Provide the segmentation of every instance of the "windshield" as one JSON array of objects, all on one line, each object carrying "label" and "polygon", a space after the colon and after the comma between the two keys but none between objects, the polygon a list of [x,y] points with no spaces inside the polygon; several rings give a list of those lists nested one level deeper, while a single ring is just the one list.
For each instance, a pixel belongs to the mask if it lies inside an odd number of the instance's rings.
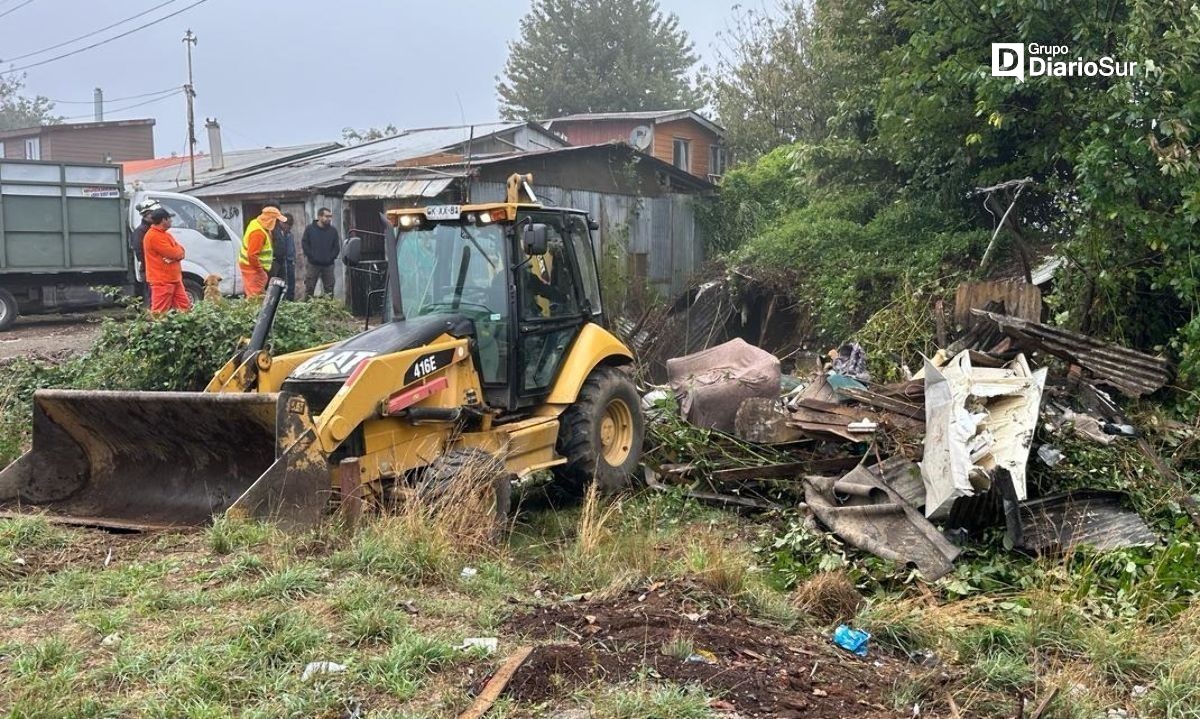
[{"label": "windshield", "polygon": [[504,231],[501,225],[476,226],[455,224],[437,224],[423,229],[400,232],[397,250],[397,264],[404,315],[410,317],[439,313],[458,312],[477,320],[499,321],[507,314],[507,289],[505,284]]}]

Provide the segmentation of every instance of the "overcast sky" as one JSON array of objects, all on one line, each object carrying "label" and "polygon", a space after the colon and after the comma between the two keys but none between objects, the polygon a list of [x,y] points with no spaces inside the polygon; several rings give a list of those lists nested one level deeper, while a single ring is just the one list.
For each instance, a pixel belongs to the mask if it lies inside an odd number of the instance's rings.
[{"label": "overcast sky", "polygon": [[[60,101],[55,111],[76,121],[91,120],[93,87],[104,89],[107,119],[155,117],[157,155],[186,152],[186,115],[183,95],[170,96],[133,108],[148,98],[121,99],[181,86],[187,78],[183,34],[190,27],[199,39],[193,51],[198,146],[205,149],[204,117],[219,118],[226,150],[341,139],[341,128],[395,125],[403,129],[494,120],[498,115],[494,85],[530,0],[443,0],[435,2],[344,0],[204,0],[201,4],[170,19],[97,48],[26,70],[26,91]],[[50,52],[9,62],[15,58],[94,31],[158,5],[165,0],[0,0],[0,45],[0,71],[44,60],[102,40],[191,5],[195,0],[175,0],[142,17]],[[707,0],[659,0],[663,8],[678,15],[703,61],[712,58],[712,44],[731,17],[730,3]]]}]

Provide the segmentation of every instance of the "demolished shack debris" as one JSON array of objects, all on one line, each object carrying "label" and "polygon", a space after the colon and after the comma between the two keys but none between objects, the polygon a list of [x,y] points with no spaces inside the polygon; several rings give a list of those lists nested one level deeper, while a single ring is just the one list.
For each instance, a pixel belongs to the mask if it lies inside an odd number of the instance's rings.
[{"label": "demolished shack debris", "polygon": [[1158,391],[1173,378],[1173,368],[1169,361],[1071,331],[981,310],[972,310],[975,315],[989,319],[1018,344],[1028,349],[1037,349],[1078,365],[1092,373],[1100,383],[1112,386],[1128,396],[1135,398]]},{"label": "demolished shack debris", "polygon": [[1018,501],[1026,499],[1026,466],[1036,427],[1041,397],[1047,374],[1046,368],[1031,371],[1023,355],[999,368],[973,366],[970,353],[964,350],[939,369],[932,361],[927,361],[924,370],[926,386],[926,433],[921,472],[926,491],[925,516],[944,519],[956,499],[987,491],[992,486],[992,471],[1001,466],[1010,473]]},{"label": "demolished shack debris", "polygon": [[1089,545],[1100,551],[1154,544],[1159,540],[1137,513],[1123,507],[1124,493],[1098,490],[1076,490],[1025,502],[1020,505],[1020,536],[1015,538],[1014,547],[1036,554],[1060,553],[1081,545]]},{"label": "demolished shack debris", "polygon": [[949,573],[960,550],[952,544],[895,489],[891,484],[909,485],[919,472],[916,465],[902,458],[893,458],[873,467],[860,465],[841,478],[805,477],[807,504],[825,526],[852,545],[903,566],[915,566],[927,580],[933,581]]}]

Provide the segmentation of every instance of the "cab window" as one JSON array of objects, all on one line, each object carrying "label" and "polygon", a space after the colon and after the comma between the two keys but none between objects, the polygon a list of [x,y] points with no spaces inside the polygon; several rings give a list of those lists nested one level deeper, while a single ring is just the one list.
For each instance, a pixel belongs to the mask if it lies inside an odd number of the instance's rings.
[{"label": "cab window", "polygon": [[571,267],[567,258],[563,235],[557,227],[550,224],[547,228],[548,241],[547,252],[541,255],[530,256],[520,272],[522,315],[523,320],[553,319],[577,316],[580,312]]}]

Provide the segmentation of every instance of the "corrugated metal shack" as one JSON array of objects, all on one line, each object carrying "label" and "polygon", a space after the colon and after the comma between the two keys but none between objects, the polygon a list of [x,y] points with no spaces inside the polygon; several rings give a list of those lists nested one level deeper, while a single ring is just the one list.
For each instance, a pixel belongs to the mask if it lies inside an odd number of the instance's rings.
[{"label": "corrugated metal shack", "polygon": [[[344,237],[355,233],[364,239],[364,256],[383,260],[381,212],[394,207],[469,201],[480,202],[504,200],[506,177],[515,172],[534,174],[534,189],[546,204],[586,208],[601,225],[595,237],[597,254],[611,250],[611,242],[620,242],[627,252],[630,275],[643,288],[668,296],[684,288],[691,273],[703,263],[703,238],[695,218],[693,199],[713,189],[712,184],[621,143],[571,147],[536,123],[498,123],[489,125],[418,130],[261,169],[186,190],[206,201],[240,232],[244,222],[270,201],[297,218],[297,236],[321,206],[331,208]],[[349,302],[354,309],[362,311],[368,289],[357,273],[351,277]],[[344,300],[347,282],[342,281],[338,293]]]},{"label": "corrugated metal shack", "polygon": [[[694,205],[696,198],[714,189],[712,184],[619,142],[475,158],[471,162],[408,168],[366,168],[353,176],[358,179],[346,199],[361,186],[407,188],[411,195],[394,195],[382,201],[380,209],[445,201],[491,202],[505,200],[506,178],[513,173],[533,173],[535,191],[544,204],[587,209],[601,227],[593,236],[598,257],[611,249],[608,243],[617,242],[624,246],[632,279],[667,297],[684,290],[692,273],[704,262],[704,237],[696,220]],[[437,194],[426,189],[423,197],[415,193],[420,187],[437,188]]]}]

